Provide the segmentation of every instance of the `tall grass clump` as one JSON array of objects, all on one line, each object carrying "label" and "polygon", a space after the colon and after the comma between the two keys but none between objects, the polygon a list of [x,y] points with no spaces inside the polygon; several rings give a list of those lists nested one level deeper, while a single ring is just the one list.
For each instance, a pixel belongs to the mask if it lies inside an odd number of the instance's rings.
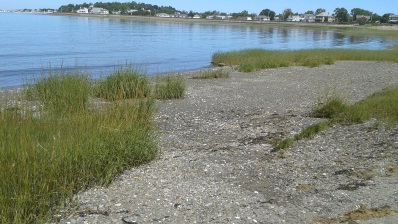
[{"label": "tall grass clump", "polygon": [[193,77],[193,79],[212,79],[225,78],[229,78],[229,72],[221,69],[218,69],[214,70],[207,70],[200,72],[200,74],[196,76]]},{"label": "tall grass clump", "polygon": [[293,66],[298,66],[317,67],[321,65],[328,65],[333,64],[337,61],[341,60],[372,61],[381,61],[398,62],[398,51],[397,47],[392,47],[391,49],[381,50],[368,50],[346,49],[317,49],[295,50],[290,51],[254,49],[226,52],[218,52],[212,55],[212,64],[224,64],[230,66],[237,66],[238,71],[247,72],[251,72],[268,68],[275,68]]},{"label": "tall grass clump", "polygon": [[166,99],[178,99],[183,97],[186,89],[186,85],[181,77],[170,75],[166,75],[168,76],[160,76],[156,78],[156,81],[153,93],[153,97],[157,99],[165,100]]},{"label": "tall grass clump", "polygon": [[92,94],[91,84],[88,75],[82,74],[78,72],[73,73],[55,72],[52,71],[48,74],[44,74],[40,79],[36,79],[33,84],[28,85],[25,92],[27,97],[30,99],[40,100],[47,111],[59,114],[66,113],[75,113],[85,111],[87,110],[89,96]]},{"label": "tall grass clump", "polygon": [[348,104],[343,97],[336,95],[332,95],[334,96],[327,96],[327,97],[325,102],[320,101],[315,105],[311,114],[312,117],[325,118],[334,118],[345,111],[346,111],[349,106]]},{"label": "tall grass clump", "polygon": [[[72,199],[73,194],[83,189],[96,185],[107,185],[119,174],[124,170],[151,160],[158,154],[152,120],[154,109],[154,100],[149,98],[115,102],[97,110],[83,109],[66,110],[62,113],[52,113],[47,110],[62,111],[66,103],[52,103],[40,110],[30,108],[29,103],[11,105],[2,104],[0,112],[0,181],[0,223],[46,223],[55,217],[57,208]],[[86,85],[71,86],[69,82],[63,87],[55,83],[62,83],[67,78],[63,76],[51,77],[51,89],[47,85],[48,79],[42,80],[30,87],[39,103],[46,105],[48,102],[68,100],[70,96],[65,93],[57,93],[68,90],[63,88],[70,88],[69,92],[77,92],[86,94]],[[85,100],[72,100],[68,103],[80,103]],[[56,95],[59,99],[54,100],[50,95]]]},{"label": "tall grass clump", "polygon": [[96,96],[102,98],[113,101],[117,100],[148,97],[150,94],[150,86],[148,81],[146,77],[139,70],[132,68],[119,68],[115,72],[104,79],[100,81],[96,89]]}]

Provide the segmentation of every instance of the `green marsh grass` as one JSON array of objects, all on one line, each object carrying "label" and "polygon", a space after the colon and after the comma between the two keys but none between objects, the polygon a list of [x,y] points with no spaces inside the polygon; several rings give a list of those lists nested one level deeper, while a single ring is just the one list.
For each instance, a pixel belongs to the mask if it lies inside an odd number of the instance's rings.
[{"label": "green marsh grass", "polygon": [[225,78],[229,78],[229,72],[221,69],[218,69],[214,70],[207,70],[200,72],[200,74],[196,76],[193,77],[193,79],[212,79]]},{"label": "green marsh grass", "polygon": [[303,50],[283,51],[273,50],[253,49],[228,52],[219,52],[212,55],[212,64],[224,64],[228,66],[237,66],[238,70],[244,72],[251,72],[269,68],[275,68],[293,66],[302,66],[315,67],[326,64],[328,65],[333,64],[337,61],[344,60],[367,61],[381,61],[398,62],[398,47],[392,47],[391,49],[383,50],[366,50],[344,49],[315,49]]},{"label": "green marsh grass", "polygon": [[[155,101],[151,98],[144,98],[115,102],[105,107],[94,110],[90,110],[87,105],[90,89],[86,79],[77,74],[69,77],[62,75],[37,80],[28,91],[30,99],[35,99],[44,105],[42,109],[37,109],[33,111],[28,102],[10,104],[13,100],[0,106],[0,134],[0,207],[0,223],[45,223],[53,218],[57,208],[72,198],[73,194],[83,189],[96,185],[107,185],[119,174],[126,169],[149,161],[156,157],[158,152],[155,133],[152,122]],[[82,95],[72,96],[78,93]]]},{"label": "green marsh grass", "polygon": [[182,78],[178,76],[171,75],[168,75],[164,76],[160,76],[156,78],[156,81],[153,93],[153,97],[157,99],[163,100],[168,99],[179,99],[183,97],[186,89],[186,86]]},{"label": "green marsh grass", "polygon": [[315,117],[328,118],[328,121],[323,121],[307,127],[293,137],[277,141],[274,147],[273,151],[277,151],[288,148],[294,145],[294,141],[298,141],[304,139],[312,138],[317,134],[335,124],[344,124],[348,125],[354,123],[358,123],[366,121],[372,118],[375,118],[379,121],[384,122],[391,127],[398,124],[398,87],[389,88],[374,94],[359,102],[353,105],[349,105],[344,99],[338,96],[334,96],[327,98],[326,102],[320,104],[315,107],[311,115]]},{"label": "green marsh grass", "polygon": [[103,80],[101,80],[96,88],[96,96],[102,98],[113,101],[118,100],[137,98],[142,98],[150,96],[150,87],[148,79],[143,75],[141,71],[130,67],[126,68],[121,68],[117,69],[114,73],[108,76]]}]

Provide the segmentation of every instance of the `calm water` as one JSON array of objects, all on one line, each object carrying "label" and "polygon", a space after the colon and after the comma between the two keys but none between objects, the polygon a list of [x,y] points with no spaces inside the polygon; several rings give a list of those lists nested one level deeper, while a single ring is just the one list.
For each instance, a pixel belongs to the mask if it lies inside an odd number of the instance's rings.
[{"label": "calm water", "polygon": [[140,21],[122,20],[114,18],[97,18],[66,16],[56,16],[10,13],[0,13],[0,39],[1,43],[0,54],[0,87],[13,87],[21,85],[33,77],[39,76],[43,70],[62,68],[66,70],[78,68],[82,71],[86,71],[95,78],[108,74],[116,68],[126,64],[136,64],[146,70],[149,75],[202,68],[210,66],[211,54],[220,51],[227,51],[251,48],[278,49],[332,48],[349,48],[382,49],[397,42],[377,37],[362,37],[344,36],[336,29],[323,30],[311,28],[265,26],[256,26],[221,24],[159,21]]}]

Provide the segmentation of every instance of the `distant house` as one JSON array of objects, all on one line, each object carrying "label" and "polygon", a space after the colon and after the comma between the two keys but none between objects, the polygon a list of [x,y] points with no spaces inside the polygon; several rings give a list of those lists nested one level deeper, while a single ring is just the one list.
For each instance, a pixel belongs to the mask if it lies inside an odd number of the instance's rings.
[{"label": "distant house", "polygon": [[300,16],[296,15],[293,15],[289,16],[286,20],[286,21],[293,22],[299,22],[303,20],[304,19]]},{"label": "distant house", "polygon": [[255,17],[255,20],[260,21],[270,21],[270,17],[262,15]]},{"label": "distant house", "polygon": [[130,9],[126,11],[128,12],[127,13],[132,15],[133,13],[138,12],[138,10]]},{"label": "distant house", "polygon": [[371,16],[369,15],[370,16],[366,15],[356,15],[356,20],[361,19],[365,19],[367,21],[371,19]]},{"label": "distant house", "polygon": [[89,12],[88,8],[81,8],[75,12],[80,13],[85,13],[83,14],[88,13],[89,13]]},{"label": "distant house", "polygon": [[314,14],[304,14],[303,22],[311,23],[316,21],[315,20],[316,18]]},{"label": "distant house", "polygon": [[201,19],[201,16],[197,14],[196,14],[191,18],[196,19]]},{"label": "distant house", "polygon": [[166,18],[170,18],[170,15],[166,13],[158,13],[154,15],[157,17]]},{"label": "distant house", "polygon": [[318,22],[334,22],[334,18],[332,14],[331,16],[328,12],[323,12],[321,13],[317,15],[316,14],[315,21]]},{"label": "distant house", "polygon": [[396,24],[398,24],[398,15],[393,15],[395,14],[389,16],[389,23]]},{"label": "distant house", "polygon": [[206,17],[206,19],[213,20],[226,20],[230,18],[228,16],[216,15],[210,15]]},{"label": "distant house", "polygon": [[252,17],[241,16],[236,19],[236,20],[241,21],[252,21]]},{"label": "distant house", "polygon": [[92,14],[109,14],[109,11],[107,10],[106,9],[93,7],[91,11]]},{"label": "distant house", "polygon": [[188,18],[188,15],[186,14],[181,13],[177,12],[174,14],[174,18]]}]

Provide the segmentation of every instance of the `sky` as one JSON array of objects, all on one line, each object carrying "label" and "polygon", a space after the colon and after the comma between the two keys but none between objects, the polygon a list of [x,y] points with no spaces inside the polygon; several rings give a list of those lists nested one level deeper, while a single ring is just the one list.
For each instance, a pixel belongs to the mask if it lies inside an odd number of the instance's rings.
[{"label": "sky", "polygon": [[[250,13],[254,13],[258,14],[264,9],[270,9],[274,11],[278,14],[283,12],[284,9],[291,8],[294,13],[304,13],[309,10],[316,11],[316,9],[321,8],[332,14],[334,9],[343,7],[348,10],[349,13],[352,8],[360,8],[382,15],[386,13],[391,13],[398,14],[398,0],[239,0],[156,0],[136,0],[136,2],[141,2],[154,5],[163,6],[172,6],[178,10],[182,10],[198,12],[211,11],[215,10],[228,13],[239,12],[246,10]],[[21,9],[27,8],[31,9],[40,8],[51,8],[58,9],[61,5],[74,4],[81,4],[85,2],[89,3],[102,2],[112,2],[116,1],[121,2],[130,2],[132,1],[120,0],[37,0],[0,0],[0,9],[6,10]]]}]

